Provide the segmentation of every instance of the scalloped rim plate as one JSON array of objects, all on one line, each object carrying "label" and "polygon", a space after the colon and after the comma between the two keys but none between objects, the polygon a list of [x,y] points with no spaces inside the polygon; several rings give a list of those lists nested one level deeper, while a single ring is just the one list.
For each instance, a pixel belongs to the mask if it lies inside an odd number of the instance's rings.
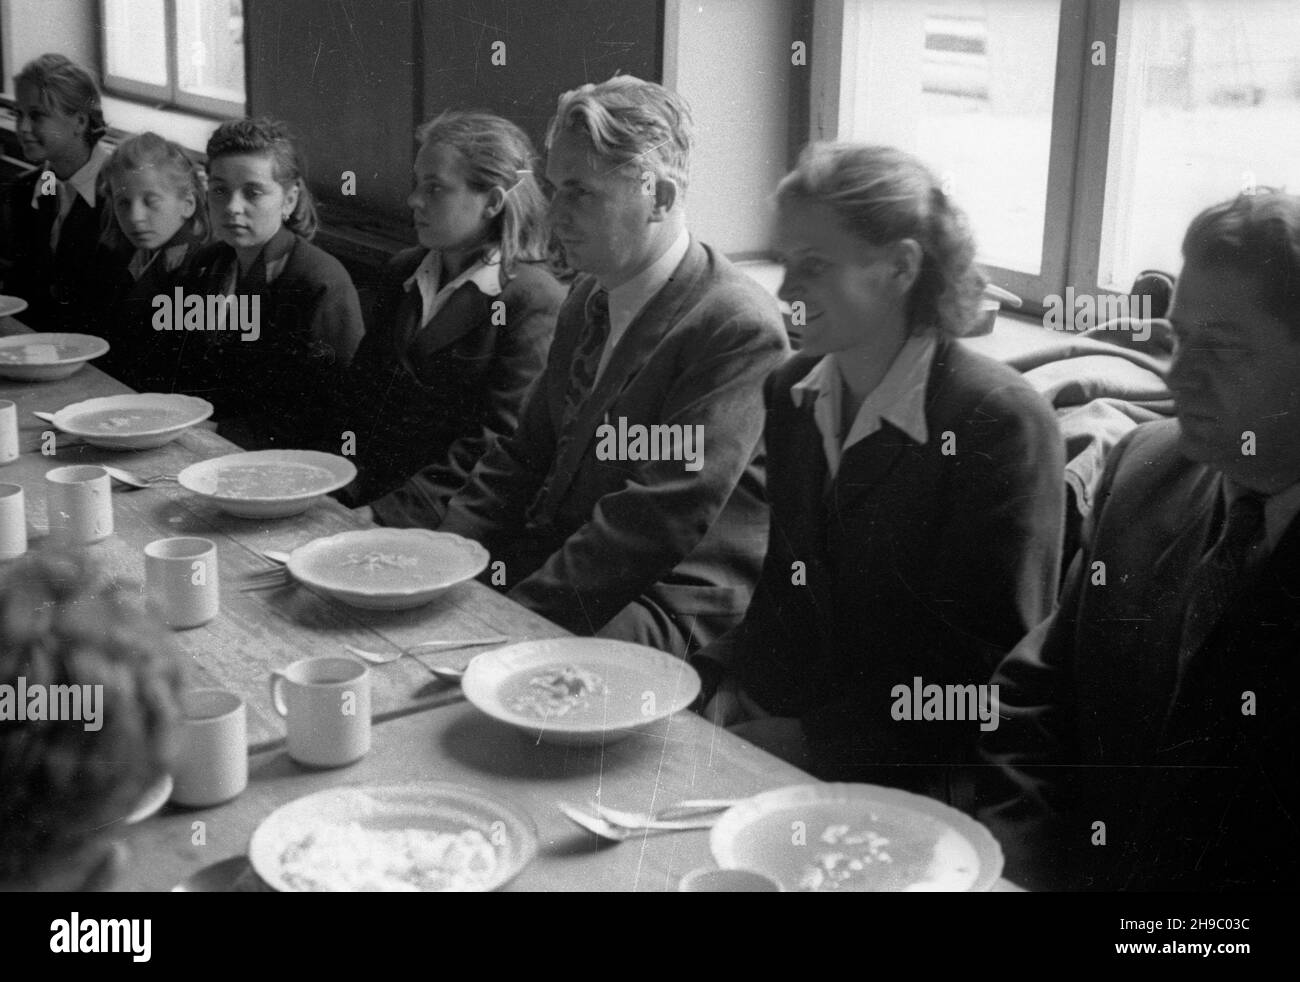
[{"label": "scalloped rim plate", "polygon": [[942,826],[963,840],[979,859],[979,870],[965,892],[990,892],[1002,873],[1004,859],[1000,845],[985,826],[961,812],[937,800],[898,789],[866,784],[831,783],[789,786],[760,793],[736,805],[724,813],[710,832],[710,849],[720,868],[757,870],[778,880],[786,891],[801,889],[792,872],[794,858],[758,854],[751,839],[760,823],[779,825],[782,842],[791,843],[791,822],[803,822],[808,844],[796,847],[804,857],[817,841],[818,834],[810,818],[813,810],[828,807],[838,812],[835,817],[836,824],[870,823],[870,810],[888,812],[897,817]]},{"label": "scalloped rim plate", "polygon": [[[305,511],[319,498],[350,483],[356,477],[356,467],[342,456],[307,450],[262,450],[227,455],[195,463],[182,470],[176,478],[180,486],[215,503],[224,510],[239,517],[285,517]],[[227,467],[246,467],[258,464],[302,464],[330,472],[331,478],[309,492],[281,495],[229,497],[215,492],[218,472]]]},{"label": "scalloped rim plate", "polygon": [[0,338],[0,351],[34,345],[77,346],[81,349],[76,354],[41,362],[0,360],[0,377],[26,381],[39,380],[56,380],[70,376],[85,363],[106,354],[110,349],[109,342],[96,336],[74,333],[31,333]]},{"label": "scalloped rim plate", "polygon": [[[480,654],[470,661],[460,686],[468,701],[485,714],[532,736],[552,742],[579,745],[609,743],[666,718],[690,706],[700,692],[700,678],[686,661],[649,647],[626,642],[596,638],[569,637],[521,642]],[[655,693],[654,712],[647,714],[641,699],[628,704],[628,714],[586,722],[561,718],[544,719],[511,711],[502,700],[501,691],[520,675],[567,664],[601,673],[610,663],[644,676],[642,691]]]},{"label": "scalloped rim plate", "polygon": [[[455,534],[419,529],[378,528],[350,531],[318,539],[296,549],[290,554],[287,567],[294,578],[348,603],[372,609],[401,609],[427,603],[442,592],[475,577],[487,567],[491,555],[480,543]],[[420,568],[412,577],[409,585],[368,588],[357,572],[349,578],[342,576],[326,577],[315,566],[323,557],[335,552],[350,558],[363,551],[380,562],[391,556],[393,561],[411,559],[410,566]],[[403,556],[403,551],[417,556]]]},{"label": "scalloped rim plate", "polygon": [[248,852],[254,870],[269,885],[280,891],[297,892],[285,879],[280,858],[287,847],[300,839],[315,826],[356,822],[364,827],[388,829],[418,828],[449,832],[470,828],[480,830],[497,849],[498,869],[483,891],[499,889],[516,876],[535,856],[538,845],[536,826],[528,815],[480,790],[446,782],[413,782],[387,785],[361,785],[327,789],[289,802],[269,814],[252,834]]},{"label": "scalloped rim plate", "polygon": [[[212,404],[200,398],[177,394],[143,393],[94,398],[68,405],[53,415],[52,423],[64,432],[81,438],[91,445],[112,449],[145,449],[161,446],[180,436],[184,431],[209,418],[214,410]],[[120,430],[108,433],[98,430],[80,429],[73,424],[77,417],[98,411],[117,410],[124,412],[155,409],[187,413],[184,421],[150,429]]]}]

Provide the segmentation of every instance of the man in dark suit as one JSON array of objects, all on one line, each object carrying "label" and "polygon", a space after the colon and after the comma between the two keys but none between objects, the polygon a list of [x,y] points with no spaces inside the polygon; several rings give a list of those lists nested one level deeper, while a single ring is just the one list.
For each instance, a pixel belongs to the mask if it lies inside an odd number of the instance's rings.
[{"label": "man in dark suit", "polygon": [[658,85],[623,76],[564,94],[548,135],[546,177],[554,190],[550,217],[571,266],[587,274],[576,282],[560,312],[548,363],[526,403],[516,432],[487,453],[450,506],[440,529],[480,540],[505,567],[487,575],[519,602],[575,633],[636,641],[682,655],[731,627],[744,612],[765,551],[766,517],[760,456],[762,378],[785,358],[788,348],[776,302],[718,253],[688,236],[683,206],[690,146],[690,112],[681,98]]},{"label": "man in dark suit", "polygon": [[1300,713],[1300,602],[1300,429],[1300,197],[1265,191],[1210,208],[1194,220],[1183,242],[1185,264],[1170,313],[1178,345],[1169,377],[1178,419],[1144,424],[1112,450],[1095,508],[1057,611],[1014,650],[998,670],[1004,720],[985,740],[984,753],[993,765],[985,817],[1009,853],[1008,875],[1030,885],[1098,889],[1293,889],[1300,871]]}]

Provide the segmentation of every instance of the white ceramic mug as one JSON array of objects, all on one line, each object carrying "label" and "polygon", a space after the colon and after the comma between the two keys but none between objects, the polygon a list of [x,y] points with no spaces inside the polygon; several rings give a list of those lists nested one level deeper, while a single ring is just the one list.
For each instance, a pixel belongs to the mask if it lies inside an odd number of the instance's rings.
[{"label": "white ceramic mug", "polygon": [[313,767],[335,767],[352,763],[367,754],[370,744],[370,678],[367,666],[350,658],[325,656],[299,660],[281,671],[272,671],[270,682],[271,701],[276,712],[286,719],[288,752],[296,762]]},{"label": "white ceramic mug", "polygon": [[24,489],[18,484],[0,484],[0,560],[17,558],[27,551],[27,534]]},{"label": "white ceramic mug", "polygon": [[8,400],[0,400],[0,464],[7,464],[19,458],[19,435],[17,419],[17,408],[15,402]]},{"label": "white ceramic mug", "polygon": [[236,693],[218,689],[189,690],[181,695],[183,712],[177,758],[173,768],[173,802],[192,807],[207,807],[230,800],[243,791],[248,782],[248,756],[245,703]]},{"label": "white ceramic mug", "polygon": [[48,491],[47,510],[50,535],[61,543],[75,545],[85,545],[101,541],[114,532],[110,475],[101,467],[89,465],[75,465],[51,469],[46,475]]},{"label": "white ceramic mug", "polygon": [[179,629],[198,627],[211,621],[219,611],[219,588],[217,550],[213,540],[196,537],[176,537],[156,540],[144,547],[146,588],[149,598],[166,624]]}]

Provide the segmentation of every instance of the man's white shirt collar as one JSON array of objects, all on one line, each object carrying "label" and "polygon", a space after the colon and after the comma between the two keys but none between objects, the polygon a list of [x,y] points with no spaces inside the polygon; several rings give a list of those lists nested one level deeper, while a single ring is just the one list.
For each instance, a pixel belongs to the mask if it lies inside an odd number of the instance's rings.
[{"label": "man's white shirt collar", "polygon": [[603,349],[597,376],[604,370],[617,344],[632,322],[645,306],[666,284],[687,253],[690,243],[689,231],[683,229],[679,236],[660,257],[647,268],[627,282],[608,291],[609,301],[610,333]]},{"label": "man's white shirt collar", "polygon": [[837,475],[843,456],[852,446],[880,430],[886,421],[923,446],[929,438],[925,414],[926,387],[937,343],[936,335],[928,333],[910,337],[899,351],[882,380],[862,404],[847,435],[841,445],[840,437],[843,408],[843,383],[838,361],[833,353],[822,358],[805,377],[791,387],[791,398],[797,407],[805,405],[809,399],[814,400],[814,419],[821,435],[830,478]]},{"label": "man's white shirt collar", "polygon": [[425,327],[443,306],[454,292],[467,282],[472,283],[487,297],[498,297],[502,291],[500,280],[500,253],[496,250],[474,263],[444,287],[440,286],[441,274],[441,254],[436,250],[430,250],[412,275],[405,280],[403,286],[408,291],[413,285],[417,287],[422,299],[422,314],[420,326]]}]

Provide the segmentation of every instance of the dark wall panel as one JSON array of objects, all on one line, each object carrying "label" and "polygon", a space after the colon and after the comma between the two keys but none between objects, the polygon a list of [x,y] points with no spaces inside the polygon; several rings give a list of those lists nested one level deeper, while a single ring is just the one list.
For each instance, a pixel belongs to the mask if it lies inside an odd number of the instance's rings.
[{"label": "dark wall panel", "polygon": [[[310,184],[325,204],[325,216],[355,228],[369,226],[381,236],[410,239],[409,214],[404,202],[410,187],[414,126],[446,108],[477,108],[496,112],[519,123],[539,146],[559,93],[588,81],[600,81],[619,71],[658,81],[661,77],[662,0],[247,0],[249,112],[283,118],[294,127],[308,161]],[[341,173],[350,170],[358,175],[357,197],[340,196]],[[505,65],[493,65],[494,41],[505,43]]]},{"label": "dark wall panel", "polygon": [[[356,206],[375,216],[408,222],[404,199],[409,190],[413,155],[412,134],[415,123],[418,61],[414,0],[250,0],[247,11],[249,104],[252,115],[266,114],[288,121],[295,129],[308,162],[311,185],[323,199]],[[357,197],[340,199],[341,174],[350,170],[357,175]]]},{"label": "dark wall panel", "polygon": [[[661,80],[662,0],[422,0],[424,47],[423,113],[427,118],[446,108],[477,108],[491,111],[516,121],[541,149],[541,140],[560,93],[584,83],[605,80],[617,71],[656,81]],[[492,65],[494,41],[505,43],[505,65]]]}]

